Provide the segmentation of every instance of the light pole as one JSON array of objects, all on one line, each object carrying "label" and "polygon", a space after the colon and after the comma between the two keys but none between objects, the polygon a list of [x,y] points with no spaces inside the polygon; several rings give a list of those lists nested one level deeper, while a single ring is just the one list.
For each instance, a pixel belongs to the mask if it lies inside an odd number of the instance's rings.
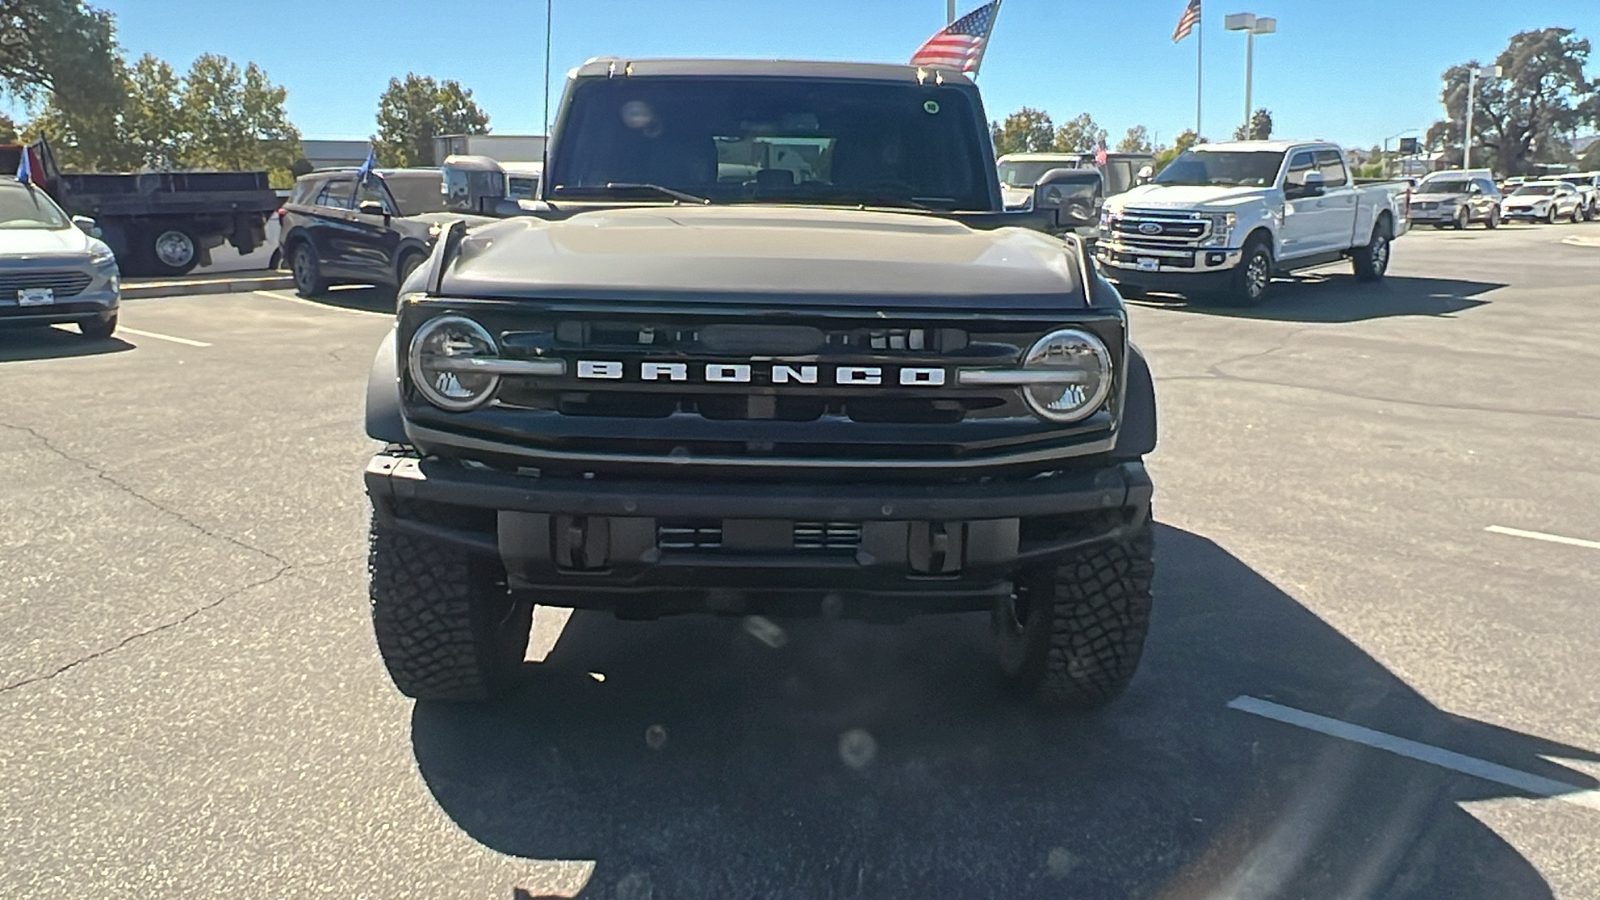
[{"label": "light pole", "polygon": [[1464,142],[1463,171],[1471,168],[1472,131],[1475,102],[1476,83],[1479,78],[1500,77],[1504,71],[1500,65],[1493,66],[1475,66],[1469,69],[1469,89],[1466,108]]},{"label": "light pole", "polygon": [[954,23],[956,16],[956,4],[955,0],[947,0],[947,23]]},{"label": "light pole", "polygon": [[1385,177],[1388,177],[1391,169],[1388,146],[1390,141],[1396,138],[1415,133],[1418,129],[1408,129],[1401,132],[1384,138],[1383,141],[1383,158]]},{"label": "light pole", "polygon": [[1245,104],[1244,133],[1248,139],[1253,114],[1252,99],[1253,75],[1253,40],[1257,34],[1271,34],[1276,32],[1276,19],[1271,17],[1259,17],[1252,13],[1228,14],[1225,19],[1225,29],[1232,31],[1244,31],[1247,35],[1247,58]]}]

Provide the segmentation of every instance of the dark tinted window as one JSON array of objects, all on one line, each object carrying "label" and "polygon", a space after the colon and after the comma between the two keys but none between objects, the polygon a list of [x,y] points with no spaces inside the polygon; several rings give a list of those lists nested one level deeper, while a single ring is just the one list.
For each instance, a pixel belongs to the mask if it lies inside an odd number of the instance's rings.
[{"label": "dark tinted window", "polygon": [[1274,151],[1191,151],[1182,154],[1168,164],[1154,180],[1156,184],[1177,185],[1227,185],[1262,186],[1274,184],[1285,154]]},{"label": "dark tinted window", "polygon": [[1326,187],[1344,186],[1348,181],[1348,173],[1340,153],[1336,150],[1320,150],[1315,153],[1317,169],[1322,173]]},{"label": "dark tinted window", "polygon": [[315,206],[345,209],[350,208],[354,182],[352,178],[341,178],[332,180],[324,184],[314,200]]},{"label": "dark tinted window", "polygon": [[547,177],[551,198],[601,197],[608,183],[659,185],[721,202],[760,201],[855,205],[918,204],[942,209],[993,210],[987,141],[968,93],[957,87],[891,83],[767,80],[758,78],[700,79],[650,78],[582,81],[575,89]]},{"label": "dark tinted window", "polygon": [[382,177],[399,208],[399,214],[405,216],[441,211],[446,208],[442,172],[418,172],[392,173]]}]

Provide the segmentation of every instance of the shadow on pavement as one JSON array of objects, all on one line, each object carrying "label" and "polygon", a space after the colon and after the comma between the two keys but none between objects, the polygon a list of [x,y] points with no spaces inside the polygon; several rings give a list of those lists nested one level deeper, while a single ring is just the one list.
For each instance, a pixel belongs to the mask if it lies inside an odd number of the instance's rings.
[{"label": "shadow on pavement", "polygon": [[1001,694],[988,648],[985,616],[928,617],[898,628],[827,622],[785,623],[788,641],[774,650],[733,621],[697,617],[633,624],[579,612],[515,700],[495,709],[418,704],[413,713],[413,745],[421,775],[444,811],[470,836],[495,851],[524,858],[596,860],[585,896],[725,897],[1422,898],[1549,898],[1552,891],[1526,858],[1459,806],[1462,801],[1517,795],[1503,786],[1225,708],[1238,695],[1252,695],[1588,788],[1594,781],[1541,756],[1596,760],[1596,754],[1454,716],[1436,708],[1326,623],[1214,543],[1178,529],[1159,530],[1158,616],[1140,675],[1124,699],[1093,716],[1049,716]]},{"label": "shadow on pavement", "polygon": [[87,338],[75,331],[51,327],[0,329],[0,363],[8,362],[98,355],[133,350],[136,346],[115,336],[99,340]]},{"label": "shadow on pavement", "polygon": [[380,313],[395,314],[397,301],[394,290],[367,285],[344,285],[334,287],[314,297],[307,301],[334,307]]},{"label": "shadow on pavement", "polygon": [[1255,308],[1232,308],[1201,300],[1192,300],[1166,295],[1152,295],[1145,299],[1128,301],[1133,304],[1219,316],[1299,322],[1343,323],[1398,316],[1448,316],[1488,304],[1480,296],[1507,286],[1503,284],[1454,279],[1390,276],[1378,283],[1362,283],[1343,273],[1311,273],[1276,279],[1265,303]]}]

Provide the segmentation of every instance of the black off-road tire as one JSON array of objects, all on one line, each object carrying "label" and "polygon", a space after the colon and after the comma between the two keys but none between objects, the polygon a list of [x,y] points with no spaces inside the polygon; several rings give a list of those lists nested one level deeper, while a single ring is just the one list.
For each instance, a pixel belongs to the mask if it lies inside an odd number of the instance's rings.
[{"label": "black off-road tire", "polygon": [[1107,704],[1123,693],[1139,665],[1152,611],[1153,540],[1148,519],[1133,536],[1084,550],[1057,568],[1042,571],[1020,581],[1015,595],[997,605],[992,616],[1002,672],[1010,687],[1052,709],[1088,710]]},{"label": "black off-road tire", "polygon": [[403,694],[422,701],[484,702],[508,691],[526,653],[532,619],[532,602],[506,592],[497,565],[441,542],[393,531],[374,520],[370,534],[369,565],[371,612],[377,645],[393,682]]},{"label": "black off-road tire", "polygon": [[1367,244],[1352,251],[1351,256],[1355,275],[1358,281],[1369,282],[1380,281],[1385,277],[1390,260],[1392,245],[1392,225],[1387,216],[1382,216],[1375,225],[1371,236]]}]

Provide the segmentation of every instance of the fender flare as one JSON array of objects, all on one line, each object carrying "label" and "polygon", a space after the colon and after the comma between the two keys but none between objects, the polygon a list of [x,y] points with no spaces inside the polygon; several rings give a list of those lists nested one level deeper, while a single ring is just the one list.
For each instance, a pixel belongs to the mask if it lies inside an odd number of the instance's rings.
[{"label": "fender flare", "polygon": [[1130,342],[1127,364],[1127,376],[1121,420],[1112,455],[1116,460],[1136,460],[1153,451],[1157,442],[1157,422],[1156,401],[1152,374],[1142,353]]},{"label": "fender flare", "polygon": [[369,437],[383,442],[404,444],[409,441],[404,428],[396,347],[396,332],[392,329],[380,345],[373,362],[366,387],[365,430]]}]

